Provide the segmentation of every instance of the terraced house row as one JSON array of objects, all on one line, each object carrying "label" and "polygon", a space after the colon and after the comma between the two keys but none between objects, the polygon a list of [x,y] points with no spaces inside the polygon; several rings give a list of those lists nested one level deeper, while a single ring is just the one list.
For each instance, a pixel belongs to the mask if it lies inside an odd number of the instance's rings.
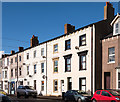
[{"label": "terraced house row", "polygon": [[[32,86],[37,90],[38,94],[47,95],[53,95],[58,96],[63,94],[61,93],[72,89],[76,90],[91,91],[93,94],[97,89],[104,88],[119,88],[120,84],[118,85],[120,79],[117,75],[119,74],[119,68],[116,66],[113,67],[112,62],[116,63],[115,59],[118,61],[117,57],[115,53],[116,49],[110,43],[114,42],[109,40],[119,39],[120,29],[120,23],[119,24],[116,22],[120,22],[120,17],[119,13],[115,18],[114,13],[114,9],[111,3],[107,2],[104,8],[104,20],[88,25],[78,29],[75,29],[75,26],[68,24],[64,24],[64,34],[55,38],[49,40],[39,44],[38,38],[33,35],[31,39],[31,44],[29,48],[24,49],[23,47],[19,47],[19,52],[11,51],[11,55],[3,55],[0,61],[0,88],[5,90],[8,94],[15,94],[15,91],[18,85],[28,85]],[[113,69],[118,71],[109,72]],[[116,83],[111,83],[111,79],[115,82]],[[111,66],[111,70],[109,71],[109,66]],[[113,75],[115,79],[112,79]],[[113,73],[112,75],[111,77],[111,73]]]}]

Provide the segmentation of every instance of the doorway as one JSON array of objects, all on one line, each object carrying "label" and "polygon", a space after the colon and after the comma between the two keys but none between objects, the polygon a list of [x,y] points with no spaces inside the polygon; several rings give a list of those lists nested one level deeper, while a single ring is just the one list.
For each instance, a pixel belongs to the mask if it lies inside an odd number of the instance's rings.
[{"label": "doorway", "polygon": [[110,89],[110,72],[104,72],[104,89]]}]

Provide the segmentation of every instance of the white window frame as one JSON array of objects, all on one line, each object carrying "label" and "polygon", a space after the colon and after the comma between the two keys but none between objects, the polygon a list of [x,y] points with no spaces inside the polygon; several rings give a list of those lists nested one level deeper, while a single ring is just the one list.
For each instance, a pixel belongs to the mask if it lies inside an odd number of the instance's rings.
[{"label": "white window frame", "polygon": [[[108,63],[115,63],[115,47],[111,47],[109,48],[108,49]],[[114,48],[114,53],[110,54],[109,51],[111,49]],[[114,57],[114,60],[112,61],[110,61],[110,57]]]}]

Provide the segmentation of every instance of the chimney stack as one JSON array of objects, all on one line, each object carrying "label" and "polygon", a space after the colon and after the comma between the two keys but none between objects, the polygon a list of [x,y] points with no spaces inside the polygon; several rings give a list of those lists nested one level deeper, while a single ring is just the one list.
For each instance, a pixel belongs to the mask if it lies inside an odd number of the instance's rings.
[{"label": "chimney stack", "polygon": [[24,48],[23,47],[19,47],[19,52],[23,51]]},{"label": "chimney stack", "polygon": [[113,20],[114,16],[114,10],[113,6],[110,2],[106,2],[106,6],[104,6],[104,21],[106,19]]},{"label": "chimney stack", "polygon": [[11,50],[11,54],[14,54],[16,52],[13,50]]},{"label": "chimney stack", "polygon": [[31,47],[37,46],[39,44],[38,37],[37,37],[33,35],[31,39],[30,38],[30,43]]},{"label": "chimney stack", "polygon": [[64,33],[66,34],[71,32],[75,30],[75,26],[74,26],[70,24],[65,24],[64,27]]}]

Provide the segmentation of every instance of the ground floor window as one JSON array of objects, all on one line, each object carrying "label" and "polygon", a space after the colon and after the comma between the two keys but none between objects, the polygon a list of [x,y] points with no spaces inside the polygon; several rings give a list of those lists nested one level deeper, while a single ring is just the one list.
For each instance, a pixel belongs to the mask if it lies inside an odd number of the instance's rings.
[{"label": "ground floor window", "polygon": [[8,88],[8,85],[5,85],[5,90],[9,89]]},{"label": "ground floor window", "polygon": [[58,80],[53,80],[53,91],[56,92],[58,91]]},{"label": "ground floor window", "polygon": [[36,80],[34,80],[34,88],[36,91]]},{"label": "ground floor window", "polygon": [[118,87],[120,90],[120,73],[118,73]]},{"label": "ground floor window", "polygon": [[44,81],[41,81],[41,91],[44,91]]},{"label": "ground floor window", "polygon": [[86,91],[86,78],[85,77],[83,78],[79,78],[79,90]]},{"label": "ground floor window", "polygon": [[72,90],[72,78],[70,77],[67,78],[68,84],[68,90]]}]

